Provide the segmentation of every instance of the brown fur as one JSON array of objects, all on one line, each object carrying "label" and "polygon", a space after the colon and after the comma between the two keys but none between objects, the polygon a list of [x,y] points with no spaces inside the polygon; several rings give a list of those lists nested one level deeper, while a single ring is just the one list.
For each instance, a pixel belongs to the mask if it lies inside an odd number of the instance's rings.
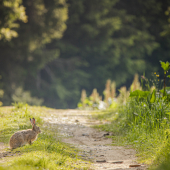
[{"label": "brown fur", "polygon": [[33,127],[32,129],[25,130],[19,131],[13,134],[10,139],[9,144],[11,149],[16,149],[14,148],[20,147],[28,143],[31,144],[32,144],[33,141],[36,140],[37,137],[40,132],[41,134],[41,131],[39,127],[35,125],[35,119],[33,118],[34,119],[30,119],[31,123]]}]

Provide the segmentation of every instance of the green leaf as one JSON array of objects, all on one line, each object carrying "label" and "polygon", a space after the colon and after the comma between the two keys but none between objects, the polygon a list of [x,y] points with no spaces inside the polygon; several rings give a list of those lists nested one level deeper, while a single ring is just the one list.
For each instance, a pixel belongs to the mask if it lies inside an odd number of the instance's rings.
[{"label": "green leaf", "polygon": [[162,93],[164,93],[164,89],[163,89],[159,91]]},{"label": "green leaf", "polygon": [[166,76],[169,78],[170,78],[170,75]]},{"label": "green leaf", "polygon": [[169,115],[170,115],[170,112],[165,113]]},{"label": "green leaf", "polygon": [[166,63],[161,61],[160,60],[161,66],[164,70],[164,71],[168,71],[170,67],[170,63],[167,61]]},{"label": "green leaf", "polygon": [[[165,96],[169,95],[170,91],[170,87],[166,87],[165,90]],[[164,89],[163,89],[159,91],[162,92],[160,93],[164,94]]]},{"label": "green leaf", "polygon": [[132,92],[130,92],[130,97],[137,97],[142,98],[143,96],[143,98],[147,97],[150,93],[150,91],[146,91],[136,90]]},{"label": "green leaf", "polygon": [[156,90],[153,90],[150,101],[152,103],[154,103],[156,99]]}]

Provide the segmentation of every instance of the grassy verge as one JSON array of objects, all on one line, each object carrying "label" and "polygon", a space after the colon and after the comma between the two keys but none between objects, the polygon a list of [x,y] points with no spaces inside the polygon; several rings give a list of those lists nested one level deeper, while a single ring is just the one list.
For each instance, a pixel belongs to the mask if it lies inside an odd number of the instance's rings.
[{"label": "grassy verge", "polygon": [[158,100],[150,105],[146,103],[144,106],[144,101],[136,103],[136,100],[130,99],[126,105],[120,106],[114,109],[99,113],[94,114],[94,118],[103,121],[108,121],[111,123],[106,123],[95,127],[106,131],[113,132],[113,144],[119,145],[130,146],[137,150],[137,154],[139,162],[149,164],[151,169],[164,170],[170,170],[169,158],[170,160],[170,119],[168,110],[170,109],[169,103],[162,100]]},{"label": "grassy verge", "polygon": [[[59,139],[57,133],[57,129],[51,129],[50,125],[44,123],[40,116],[47,116],[49,109],[44,107],[31,107],[27,105],[15,105],[15,107],[0,107],[0,142],[3,142],[7,147],[10,138],[13,133],[20,130],[32,128],[28,118],[33,117],[36,119],[37,124],[43,132],[39,135],[37,140],[31,145],[26,145],[22,147],[16,149],[12,151],[16,156],[3,158],[0,164],[0,170],[12,170],[16,169],[29,170],[38,170],[36,169],[45,170],[45,169],[52,170],[57,170],[62,169],[69,170],[76,169],[80,169],[84,170],[89,168],[89,162],[84,161],[77,157],[78,150],[63,143]],[[20,153],[18,155],[14,153]],[[5,149],[8,151],[10,149]]]}]

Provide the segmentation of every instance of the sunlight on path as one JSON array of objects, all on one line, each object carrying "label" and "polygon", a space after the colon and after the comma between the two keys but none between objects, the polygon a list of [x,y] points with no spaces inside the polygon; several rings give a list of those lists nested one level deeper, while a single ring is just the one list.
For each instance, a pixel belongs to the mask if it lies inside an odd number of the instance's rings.
[{"label": "sunlight on path", "polygon": [[132,149],[127,149],[123,147],[117,146],[111,146],[112,142],[112,138],[107,138],[110,134],[107,132],[99,131],[90,127],[90,126],[101,123],[100,122],[92,119],[90,115],[90,112],[86,111],[74,110],[51,110],[50,113],[51,117],[45,117],[44,120],[51,125],[50,127],[58,130],[63,142],[68,143],[81,150],[79,154],[84,160],[89,160],[93,162],[92,169],[99,170],[107,169],[108,170],[142,170],[147,168],[143,164],[138,167],[128,167],[136,165],[134,166],[140,165],[136,161],[135,155],[135,151]]}]

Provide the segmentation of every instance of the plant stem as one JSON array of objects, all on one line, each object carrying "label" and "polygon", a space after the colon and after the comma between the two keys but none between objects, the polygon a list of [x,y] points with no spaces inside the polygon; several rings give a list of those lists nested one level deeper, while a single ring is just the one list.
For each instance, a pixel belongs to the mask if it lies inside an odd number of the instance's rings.
[{"label": "plant stem", "polygon": [[164,92],[163,96],[165,96],[165,92],[166,84],[166,74],[167,72],[165,70],[164,75]]}]

